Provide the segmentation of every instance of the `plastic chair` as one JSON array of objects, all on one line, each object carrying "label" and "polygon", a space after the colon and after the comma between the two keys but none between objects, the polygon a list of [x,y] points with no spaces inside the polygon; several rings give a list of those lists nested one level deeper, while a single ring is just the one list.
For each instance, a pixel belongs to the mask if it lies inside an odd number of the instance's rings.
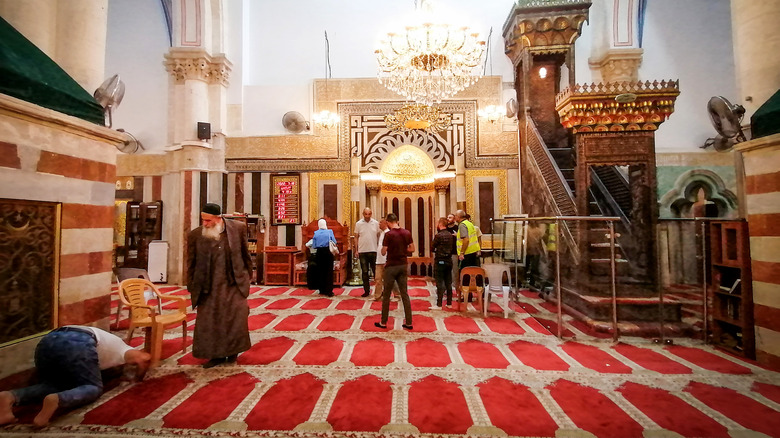
[{"label": "plastic chair", "polygon": [[[486,276],[485,270],[480,267],[470,267],[466,267],[460,270],[460,286],[457,299],[459,307],[459,311],[464,312],[466,309],[469,294],[473,292],[476,302],[475,304],[481,307],[483,302],[484,287],[477,286],[477,281],[478,277],[482,277],[481,281],[483,285],[485,284]],[[464,277],[469,277],[469,286],[464,286]],[[461,300],[463,304],[461,308]]]},{"label": "plastic chair", "polygon": [[[140,278],[150,280],[150,278],[146,270],[138,268],[114,268],[114,273],[116,276],[119,283],[127,279],[134,278]],[[117,306],[115,321],[115,327],[118,327],[119,320],[121,311],[123,310],[123,303],[121,298]],[[158,313],[162,313],[162,310],[158,300]],[[147,300],[151,298],[147,292]]]},{"label": "plastic chair", "polygon": [[508,318],[509,307],[509,296],[512,290],[511,286],[503,286],[503,277],[505,273],[509,282],[511,285],[511,272],[509,266],[505,264],[493,263],[483,264],[483,268],[487,274],[488,280],[488,286],[485,290],[484,311],[486,317],[490,301],[492,295],[501,296],[503,304],[504,318]]},{"label": "plastic chair", "polygon": [[[130,309],[130,317],[127,335],[127,342],[129,343],[135,328],[142,327],[146,328],[146,335],[145,346],[152,356],[151,366],[155,366],[160,359],[164,329],[173,325],[182,324],[182,352],[186,352],[187,340],[187,299],[181,296],[165,295],[161,294],[154,284],[147,280],[132,278],[121,282],[119,288],[119,297],[123,304]],[[178,306],[175,312],[163,313],[157,309],[163,300],[170,300],[178,302]],[[158,306],[148,306],[144,293],[150,289],[156,296]]]}]

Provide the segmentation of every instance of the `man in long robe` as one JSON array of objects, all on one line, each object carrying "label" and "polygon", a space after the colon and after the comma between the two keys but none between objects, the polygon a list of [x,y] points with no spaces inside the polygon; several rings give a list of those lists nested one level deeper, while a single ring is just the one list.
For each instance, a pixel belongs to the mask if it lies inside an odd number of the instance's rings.
[{"label": "man in long robe", "polygon": [[247,244],[247,232],[246,225],[237,221],[223,219],[220,205],[209,203],[203,207],[201,214],[202,226],[191,231],[188,236],[188,259],[187,286],[191,295],[193,309],[198,308],[193,339],[193,357],[210,360],[202,366],[208,368],[225,363],[235,362],[238,354],[249,349],[251,345],[248,327],[248,319],[249,309],[247,301],[251,279],[252,263]]}]

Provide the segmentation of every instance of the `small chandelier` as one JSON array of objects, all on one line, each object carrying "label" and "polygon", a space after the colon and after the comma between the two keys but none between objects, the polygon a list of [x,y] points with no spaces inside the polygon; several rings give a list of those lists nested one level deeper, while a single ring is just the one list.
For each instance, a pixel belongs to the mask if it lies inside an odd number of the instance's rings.
[{"label": "small chandelier", "polygon": [[400,109],[391,114],[385,116],[385,121],[387,128],[394,132],[407,132],[415,130],[424,130],[430,132],[439,132],[445,130],[451,126],[452,114],[442,113],[440,109],[436,107],[415,103],[405,105]]},{"label": "small chandelier", "polygon": [[485,119],[491,123],[494,123],[506,115],[506,111],[503,107],[493,105],[489,105],[483,109],[480,109],[478,112],[479,117]]},{"label": "small chandelier", "polygon": [[478,67],[485,52],[485,41],[479,40],[479,34],[471,32],[468,27],[456,27],[445,24],[437,24],[426,22],[418,25],[411,25],[396,33],[388,33],[380,43],[380,47],[375,52],[378,63],[378,80],[386,87],[412,101],[427,105],[438,103],[477,82],[481,76]]},{"label": "small chandelier", "polygon": [[327,110],[322,111],[313,115],[312,114],[312,119],[316,125],[322,126],[324,129],[329,129],[337,125],[340,121],[340,117],[335,113],[331,112]]},{"label": "small chandelier", "polygon": [[[338,115],[327,110],[323,110],[313,115],[312,118],[315,124],[329,130],[331,128],[335,126],[340,122],[340,118]],[[327,31],[325,31],[326,54],[325,77],[325,93],[327,96],[328,80],[331,76],[331,68],[329,56],[329,43]]]}]

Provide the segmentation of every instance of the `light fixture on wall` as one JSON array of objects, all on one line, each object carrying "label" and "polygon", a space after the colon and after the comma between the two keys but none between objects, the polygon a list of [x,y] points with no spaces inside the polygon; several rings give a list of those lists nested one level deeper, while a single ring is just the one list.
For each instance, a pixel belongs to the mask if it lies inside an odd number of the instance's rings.
[{"label": "light fixture on wall", "polygon": [[385,122],[387,127],[394,132],[407,132],[415,130],[421,130],[431,132],[439,132],[445,130],[451,126],[452,117],[451,114],[444,113],[437,107],[416,103],[404,105],[401,109],[385,116]]},{"label": "light fixture on wall", "polygon": [[[337,114],[327,110],[323,110],[312,115],[312,119],[315,125],[328,129],[335,127],[340,122],[340,118]],[[325,30],[326,56],[325,85],[325,96],[328,96],[328,81],[331,76],[331,67],[329,57],[329,42],[327,32]]]},{"label": "light fixture on wall", "polygon": [[496,122],[506,115],[506,110],[499,106],[493,105],[489,105],[484,108],[479,110],[478,112],[478,116],[492,123]]},{"label": "light fixture on wall", "polygon": [[430,10],[430,2],[421,0],[416,12],[421,20],[421,24],[412,24],[397,32],[388,33],[379,43],[379,47],[375,52],[378,64],[378,80],[386,87],[410,100],[421,104],[432,105],[452,96],[478,81],[481,75],[474,69],[479,66],[485,50],[485,41],[479,40],[479,34],[471,31],[468,27],[460,27],[431,22],[434,17]]},{"label": "light fixture on wall", "polygon": [[547,71],[546,67],[540,67],[538,71],[539,76],[541,79],[545,79],[547,76]]}]

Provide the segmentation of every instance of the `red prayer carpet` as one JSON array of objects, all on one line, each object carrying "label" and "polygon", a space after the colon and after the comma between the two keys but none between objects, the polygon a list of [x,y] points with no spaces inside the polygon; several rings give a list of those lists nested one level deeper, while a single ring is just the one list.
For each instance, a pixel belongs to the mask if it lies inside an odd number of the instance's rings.
[{"label": "red prayer carpet", "polygon": [[[510,304],[509,319],[496,301],[490,304],[487,318],[469,302],[461,313],[457,305],[435,310],[435,287],[428,281],[417,277],[409,280],[414,330],[402,329],[403,312],[398,302],[392,302],[387,330],[373,326],[380,318],[381,303],[360,296],[362,287],[337,288],[332,299],[298,287],[252,287],[249,299],[251,349],[238,356],[237,362],[204,369],[203,361],[181,351],[181,329],[166,330],[161,365],[150,371],[142,383],[113,385],[93,404],[57,413],[50,427],[32,429],[30,408],[19,409],[20,422],[0,428],[0,436],[101,437],[162,437],[201,436],[325,438],[466,437],[514,436],[519,437],[595,436],[599,438],[780,436],[780,374],[688,339],[676,339],[676,345],[661,345],[639,338],[623,338],[615,345],[607,335],[592,332],[582,323],[564,316],[564,340],[557,339],[556,307],[543,302],[534,292],[522,291]],[[127,310],[113,330],[125,337]],[[166,292],[188,297],[186,289],[166,285]],[[131,345],[143,345],[143,332],[137,329]],[[191,311],[188,340],[190,346],[195,314]]]}]

